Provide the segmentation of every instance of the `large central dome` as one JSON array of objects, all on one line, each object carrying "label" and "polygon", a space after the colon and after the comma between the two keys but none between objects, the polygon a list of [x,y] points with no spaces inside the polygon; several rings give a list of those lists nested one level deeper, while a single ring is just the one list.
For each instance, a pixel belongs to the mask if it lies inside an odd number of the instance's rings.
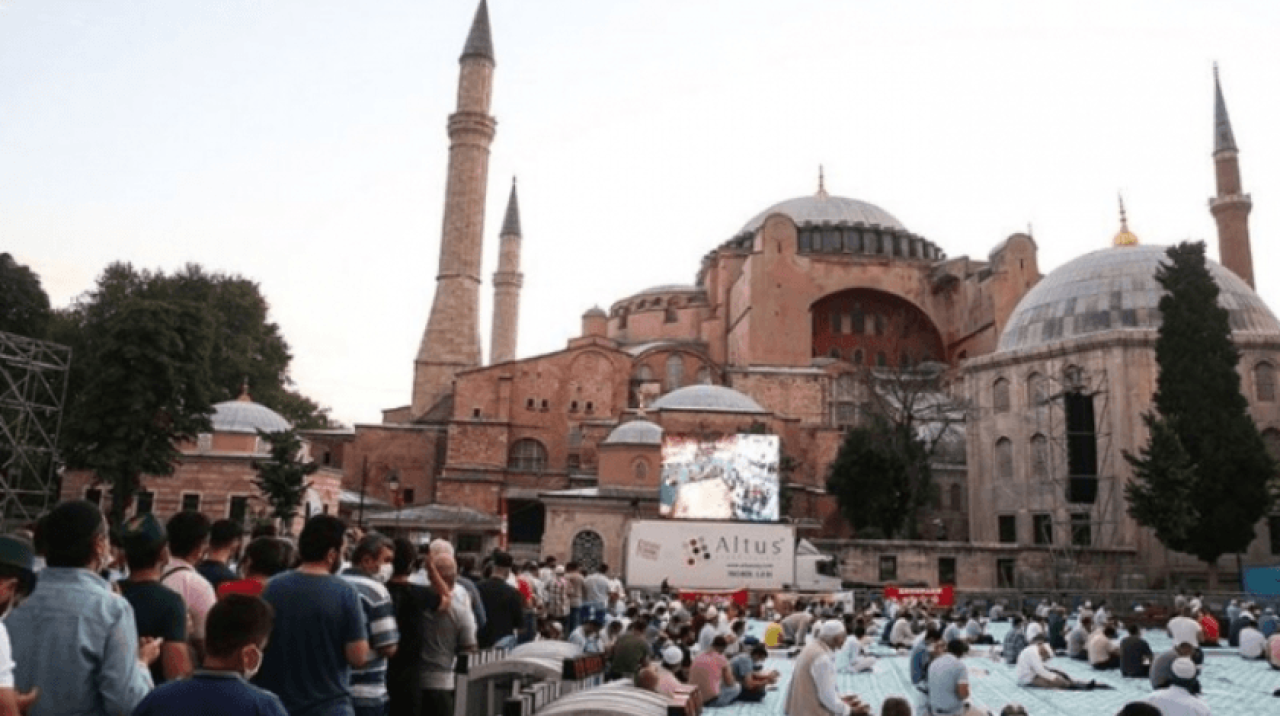
[{"label": "large central dome", "polygon": [[880,207],[855,199],[827,195],[824,190],[815,195],[795,198],[777,203],[761,212],[746,223],[738,235],[756,232],[770,214],[779,213],[787,215],[799,226],[807,224],[858,225],[876,225],[905,232],[906,228],[892,215]]},{"label": "large central dome", "polygon": [[[1165,292],[1155,279],[1157,267],[1167,259],[1166,247],[1130,245],[1096,251],[1080,257],[1051,272],[1023,297],[1014,310],[999,340],[998,351],[1027,349],[1060,342],[1085,335],[1114,330],[1155,329],[1160,325],[1159,301]],[[1280,323],[1253,290],[1231,271],[1211,260],[1206,260],[1207,268],[1220,289],[1218,303],[1229,312],[1230,327],[1236,333],[1280,335]]]}]

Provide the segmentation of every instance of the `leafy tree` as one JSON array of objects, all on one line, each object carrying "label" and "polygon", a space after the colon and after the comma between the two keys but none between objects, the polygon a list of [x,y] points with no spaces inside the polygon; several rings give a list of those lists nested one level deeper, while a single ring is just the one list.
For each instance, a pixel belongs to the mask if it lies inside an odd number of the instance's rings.
[{"label": "leafy tree", "polygon": [[37,275],[26,266],[17,263],[9,253],[0,253],[0,330],[32,338],[44,339],[50,315],[50,302]]},{"label": "leafy tree", "polygon": [[827,491],[837,497],[842,514],[864,536],[872,535],[890,539],[901,536],[915,538],[918,534],[917,516],[930,502],[934,492],[931,465],[941,442],[951,437],[953,427],[964,420],[964,408],[949,395],[943,383],[944,367],[935,363],[904,370],[874,369],[863,372],[864,416],[856,426],[848,431],[828,474]]},{"label": "leafy tree", "polygon": [[62,430],[63,454],[69,468],[91,470],[110,487],[113,500],[111,519],[118,525],[138,488],[141,474],[170,475],[179,456],[177,442],[195,439],[199,433],[210,430],[212,386],[209,373],[211,333],[205,310],[189,303],[167,303],[136,297],[120,302],[111,312],[82,312],[67,317],[68,325],[76,325],[79,350],[73,363],[75,384]]},{"label": "leafy tree", "polygon": [[1141,455],[1124,454],[1136,474],[1126,490],[1130,516],[1153,531],[1168,548],[1195,556],[1208,565],[1211,589],[1217,586],[1216,561],[1224,554],[1244,551],[1255,538],[1255,524],[1269,511],[1273,498],[1268,486],[1276,471],[1242,393],[1237,368],[1240,355],[1232,341],[1228,311],[1217,304],[1219,289],[1206,268],[1203,243],[1184,243],[1167,250],[1169,262],[1160,265],[1155,278],[1166,291],[1159,304],[1162,320],[1155,349],[1159,372],[1152,413],[1146,416],[1152,435]]},{"label": "leafy tree", "polygon": [[320,468],[315,462],[303,462],[298,459],[301,453],[302,443],[295,429],[273,432],[258,431],[259,436],[270,445],[268,460],[255,462],[258,477],[254,481],[272,507],[272,517],[280,520],[283,534],[288,535],[293,518],[297,516],[299,507],[310,484],[305,479]]},{"label": "leafy tree", "polygon": [[914,515],[927,501],[931,475],[926,444],[904,425],[892,423],[882,415],[873,415],[870,421],[849,430],[831,467],[827,482],[827,490],[837,496],[843,516],[864,536],[876,536],[891,539],[912,528]]}]

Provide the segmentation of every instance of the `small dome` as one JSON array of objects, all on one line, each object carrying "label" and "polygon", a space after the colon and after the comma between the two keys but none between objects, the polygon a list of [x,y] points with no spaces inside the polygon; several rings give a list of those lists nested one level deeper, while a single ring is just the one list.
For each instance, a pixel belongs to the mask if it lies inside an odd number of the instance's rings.
[{"label": "small dome", "polygon": [[214,432],[255,434],[259,430],[270,432],[277,432],[290,429],[292,427],[288,421],[276,412],[258,403],[244,398],[215,404],[211,420]]},{"label": "small dome", "polygon": [[640,418],[620,425],[611,432],[602,444],[609,445],[629,444],[634,445],[662,445],[663,429],[654,423]]},{"label": "small dome", "polygon": [[659,398],[650,406],[652,410],[671,410],[709,412],[721,412],[762,414],[767,412],[749,396],[727,387],[712,385],[694,385],[674,390]]},{"label": "small dome", "polygon": [[586,311],[583,315],[583,317],[607,317],[607,315],[603,309],[597,305]]},{"label": "small dome", "polygon": [[[1066,264],[1047,275],[1025,295],[1014,310],[999,340],[998,351],[1020,350],[1057,343],[1081,336],[1114,330],[1157,329],[1161,321],[1158,304],[1165,291],[1154,278],[1158,266],[1166,260],[1166,247],[1130,245],[1091,252]],[[1230,325],[1234,333],[1280,335],[1280,323],[1254,291],[1232,272],[1212,260],[1206,260],[1207,268],[1220,289],[1219,304],[1229,312]]]},{"label": "small dome", "polygon": [[905,231],[905,226],[884,209],[869,203],[853,199],[827,195],[821,192],[816,195],[796,198],[778,203],[762,211],[745,224],[738,234],[753,233],[760,228],[770,214],[781,213],[790,217],[797,225],[829,223],[835,225],[873,225]]}]

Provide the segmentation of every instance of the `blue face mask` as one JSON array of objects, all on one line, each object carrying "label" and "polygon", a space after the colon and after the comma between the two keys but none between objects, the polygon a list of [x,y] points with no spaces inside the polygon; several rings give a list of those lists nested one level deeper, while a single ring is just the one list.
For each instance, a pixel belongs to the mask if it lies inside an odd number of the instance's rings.
[{"label": "blue face mask", "polygon": [[755,662],[757,663],[753,663],[753,671],[762,671],[764,667],[764,664],[760,662]]}]

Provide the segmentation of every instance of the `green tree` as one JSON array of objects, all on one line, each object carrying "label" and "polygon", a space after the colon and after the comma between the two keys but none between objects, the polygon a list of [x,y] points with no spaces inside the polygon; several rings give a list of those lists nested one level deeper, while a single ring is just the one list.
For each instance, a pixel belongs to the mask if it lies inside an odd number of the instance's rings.
[{"label": "green tree", "polygon": [[77,312],[67,316],[67,325],[75,325],[79,351],[73,363],[74,387],[62,430],[63,455],[69,468],[91,470],[110,487],[113,500],[111,519],[118,525],[139,486],[141,474],[170,475],[180,454],[176,446],[179,441],[195,439],[199,433],[210,429],[212,387],[208,366],[212,338],[206,312],[199,306],[183,303],[167,303],[136,297],[120,302],[109,312]]},{"label": "green tree", "polygon": [[258,477],[253,481],[272,507],[272,517],[281,521],[282,532],[287,536],[293,519],[297,514],[306,492],[310,485],[305,479],[318,470],[319,466],[314,462],[303,462],[298,459],[301,454],[302,442],[294,429],[272,432],[258,431],[259,436],[269,444],[269,459],[255,462]]},{"label": "green tree", "polygon": [[[1155,277],[1166,292],[1158,305],[1163,318],[1155,347],[1159,372],[1152,413],[1145,417],[1152,435],[1140,455],[1124,454],[1134,469],[1134,480],[1126,490],[1131,517],[1150,528],[1168,548],[1193,555],[1208,565],[1211,588],[1217,588],[1217,559],[1224,554],[1244,551],[1255,537],[1255,525],[1270,509],[1273,498],[1268,487],[1276,471],[1242,393],[1237,368],[1241,354],[1232,342],[1228,311],[1218,304],[1219,289],[1207,269],[1203,242],[1171,246]],[[1165,509],[1159,509],[1156,501],[1165,501]]]},{"label": "green tree", "polygon": [[28,267],[17,263],[9,253],[0,253],[0,331],[12,333],[31,338],[42,339],[46,337],[46,330],[51,311],[49,299],[42,287],[39,277]]}]

